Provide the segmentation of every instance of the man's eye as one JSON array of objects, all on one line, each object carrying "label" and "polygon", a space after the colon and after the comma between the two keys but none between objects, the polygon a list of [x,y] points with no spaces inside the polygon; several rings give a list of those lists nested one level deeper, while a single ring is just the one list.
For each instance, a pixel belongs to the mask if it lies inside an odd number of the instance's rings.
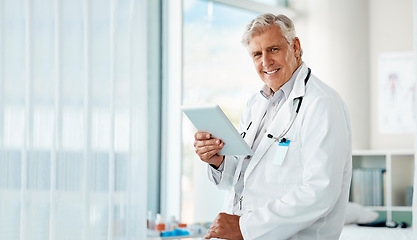
[{"label": "man's eye", "polygon": [[271,52],[273,52],[278,50],[278,48],[273,48],[272,47]]},{"label": "man's eye", "polygon": [[253,56],[254,58],[257,57],[261,56],[261,53],[254,53]]}]

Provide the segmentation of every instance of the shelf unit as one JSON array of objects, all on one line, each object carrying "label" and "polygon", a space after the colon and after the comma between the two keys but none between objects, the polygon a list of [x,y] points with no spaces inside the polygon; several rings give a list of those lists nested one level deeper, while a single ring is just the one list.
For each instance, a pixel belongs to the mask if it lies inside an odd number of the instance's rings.
[{"label": "shelf unit", "polygon": [[[362,168],[382,168],[386,170],[384,182],[384,206],[369,206],[369,208],[379,212],[380,214],[380,220],[384,219],[399,222],[406,222],[411,225],[412,217],[412,206],[406,206],[406,187],[413,186],[414,172],[414,162],[415,154],[414,150],[354,150],[352,154],[352,161],[353,169]],[[352,194],[349,199],[352,200]]]}]

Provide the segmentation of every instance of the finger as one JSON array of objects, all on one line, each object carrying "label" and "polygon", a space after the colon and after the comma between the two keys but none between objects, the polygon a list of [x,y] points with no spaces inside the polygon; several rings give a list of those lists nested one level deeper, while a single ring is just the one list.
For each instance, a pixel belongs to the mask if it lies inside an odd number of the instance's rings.
[{"label": "finger", "polygon": [[[224,143],[219,140],[217,140],[213,142],[195,142],[194,146],[195,150],[196,153],[200,156],[206,153],[213,155],[220,151],[224,146]],[[215,151],[214,153],[212,152]]]},{"label": "finger", "polygon": [[194,137],[195,137],[196,140],[206,140],[211,138],[211,134],[206,132],[202,132],[198,131],[199,132],[196,132]]},{"label": "finger", "polygon": [[206,239],[210,239],[213,238],[218,237],[218,235],[213,226],[211,226],[204,238]]},{"label": "finger", "polygon": [[217,147],[215,146],[219,147],[221,145],[222,141],[219,139],[212,139],[208,140],[199,140],[194,142],[194,147],[199,147],[212,146]]},{"label": "finger", "polygon": [[206,239],[211,239],[212,237],[211,231],[212,232],[211,228],[210,228],[204,237]]},{"label": "finger", "polygon": [[220,151],[218,150],[212,150],[212,151],[201,154],[198,153],[198,155],[202,161],[203,161],[210,163],[208,162]]},{"label": "finger", "polygon": [[223,148],[224,144],[222,142],[219,146],[215,145],[206,146],[202,147],[196,147],[195,151],[199,156],[203,156],[204,155],[206,159],[208,155],[209,159],[212,156],[216,154]]}]

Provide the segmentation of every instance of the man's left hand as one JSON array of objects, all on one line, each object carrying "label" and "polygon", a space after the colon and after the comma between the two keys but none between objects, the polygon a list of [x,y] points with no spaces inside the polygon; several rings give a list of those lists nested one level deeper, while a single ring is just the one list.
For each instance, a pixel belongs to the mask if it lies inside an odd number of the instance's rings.
[{"label": "man's left hand", "polygon": [[228,239],[233,240],[238,240],[243,239],[240,228],[239,223],[240,216],[227,214],[225,213],[220,213],[216,218],[214,221],[205,237],[205,239],[216,238]]}]

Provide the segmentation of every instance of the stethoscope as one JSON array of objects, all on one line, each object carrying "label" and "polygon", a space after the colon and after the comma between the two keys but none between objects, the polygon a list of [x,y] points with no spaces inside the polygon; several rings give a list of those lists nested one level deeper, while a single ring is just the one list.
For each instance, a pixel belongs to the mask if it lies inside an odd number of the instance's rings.
[{"label": "stethoscope", "polygon": [[[279,141],[280,143],[284,143],[288,140],[285,137],[288,132],[291,128],[294,123],[300,109],[302,103],[303,97],[304,96],[300,96],[300,97],[293,99],[295,100],[293,101],[298,100],[298,105],[295,112],[294,116],[293,116],[288,124],[281,134],[277,137],[275,137],[271,134],[267,134],[267,137]],[[304,81],[305,85],[306,85],[310,77],[311,73],[311,69],[309,68],[308,67],[308,72],[306,77]],[[248,131],[252,123],[252,121],[251,121],[248,126],[246,130],[246,131],[242,132],[241,135],[244,138],[246,136],[246,132],[247,130]]]}]

